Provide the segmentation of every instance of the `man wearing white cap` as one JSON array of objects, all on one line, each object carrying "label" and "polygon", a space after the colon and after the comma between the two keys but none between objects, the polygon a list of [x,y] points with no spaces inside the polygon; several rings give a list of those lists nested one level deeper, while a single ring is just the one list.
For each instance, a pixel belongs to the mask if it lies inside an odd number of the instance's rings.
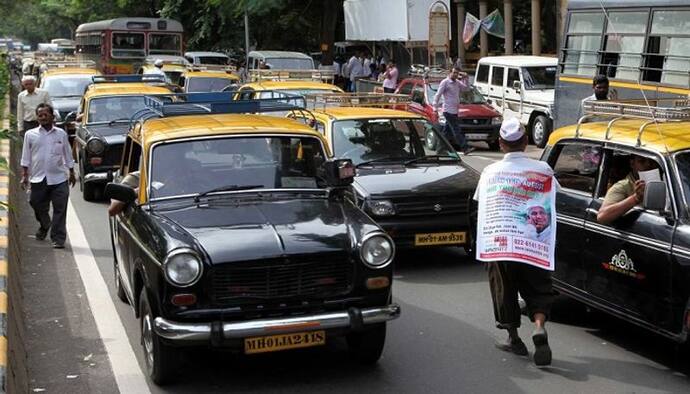
[{"label": "man wearing white cap", "polygon": [[[518,291],[527,304],[528,315],[535,325],[532,337],[535,346],[534,361],[537,366],[549,365],[552,357],[544,325],[548,317],[553,300],[551,274],[549,270],[525,263],[510,253],[499,253],[499,257],[490,257],[486,254],[481,253],[478,240],[477,260],[486,261],[488,266],[490,288],[497,327],[509,331],[507,342],[495,344],[499,349],[523,356],[528,356],[528,349],[517,333],[521,323],[521,312],[518,300]],[[551,168],[547,163],[529,158],[524,152],[528,142],[524,129],[517,118],[507,118],[502,123],[499,134],[500,149],[506,154],[503,159],[486,167],[482,172],[475,198],[479,203],[479,219],[489,210],[488,191],[490,187],[495,189],[500,179],[508,174],[515,174],[521,178],[529,179],[528,175],[539,174],[546,177],[551,176],[550,185],[557,185]],[[485,224],[483,220],[479,220],[477,234],[481,241],[485,242],[484,234],[490,234],[495,223]],[[498,212],[496,206],[510,206],[496,199],[492,202],[494,213],[509,217],[518,216],[504,211],[510,208],[501,208]],[[530,218],[532,222],[538,222],[543,231],[548,225],[541,220]],[[516,198],[508,195],[507,200]],[[530,236],[523,234],[523,239]],[[555,231],[555,227],[548,232]],[[495,184],[490,184],[489,179]]]},{"label": "man wearing white cap", "polygon": [[145,74],[152,75],[161,75],[165,78],[166,82],[167,83],[171,83],[171,82],[168,77],[163,70],[164,62],[162,59],[156,59],[154,62],[154,67],[152,68],[148,68]]},{"label": "man wearing white cap", "polygon": [[36,78],[31,75],[27,75],[22,78],[22,86],[26,89],[18,94],[17,105],[17,125],[19,133],[23,136],[25,132],[39,126],[36,114],[36,110],[39,104],[48,104],[52,106],[52,101],[49,94],[46,90],[40,89],[36,87]]}]

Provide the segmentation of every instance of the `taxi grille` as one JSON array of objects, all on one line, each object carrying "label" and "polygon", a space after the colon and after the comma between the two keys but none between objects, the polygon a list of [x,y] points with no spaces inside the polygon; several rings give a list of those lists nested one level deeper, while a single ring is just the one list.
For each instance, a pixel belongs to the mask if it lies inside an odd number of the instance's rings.
[{"label": "taxi grille", "polygon": [[352,287],[354,272],[354,264],[348,257],[343,256],[338,258],[327,257],[315,259],[291,261],[284,259],[264,261],[256,263],[234,263],[214,268],[211,279],[213,292],[212,297],[216,304],[221,304],[242,299],[256,299],[267,300],[298,297],[330,297],[348,293]]},{"label": "taxi grille", "polygon": [[464,214],[469,212],[469,202],[467,196],[448,196],[444,197],[437,197],[427,198],[421,197],[392,199],[395,207],[396,215],[403,217],[425,216],[434,215]]}]

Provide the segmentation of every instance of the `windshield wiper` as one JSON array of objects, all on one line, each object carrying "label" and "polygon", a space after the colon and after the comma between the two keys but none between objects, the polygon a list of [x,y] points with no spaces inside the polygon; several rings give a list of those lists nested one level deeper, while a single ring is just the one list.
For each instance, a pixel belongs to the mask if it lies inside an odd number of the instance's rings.
[{"label": "windshield wiper", "polygon": [[362,162],[356,165],[356,169],[362,166],[368,165],[379,162],[395,161],[399,162],[404,160],[404,158],[398,157],[388,157],[384,158],[381,158]]},{"label": "windshield wiper", "polygon": [[128,121],[131,119],[127,118],[118,118],[120,119],[115,119],[110,121],[108,124],[109,126],[113,126],[116,122],[124,121]]},{"label": "windshield wiper", "polygon": [[226,191],[235,191],[255,189],[259,189],[265,187],[262,185],[227,185],[215,188],[214,188],[198,194],[194,198],[194,202],[199,202],[200,198],[212,193]]},{"label": "windshield wiper", "polygon": [[460,157],[456,157],[445,155],[427,155],[425,156],[419,157],[405,161],[406,166],[410,164],[416,163],[422,161],[431,160],[436,161],[440,161],[440,159],[453,159],[450,161],[461,161]]}]

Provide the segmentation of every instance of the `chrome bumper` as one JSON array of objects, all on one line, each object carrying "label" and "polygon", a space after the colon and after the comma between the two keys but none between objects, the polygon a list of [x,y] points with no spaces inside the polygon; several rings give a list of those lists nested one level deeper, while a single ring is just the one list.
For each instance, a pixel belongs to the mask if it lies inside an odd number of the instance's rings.
[{"label": "chrome bumper", "polygon": [[[223,339],[235,339],[309,331],[340,328],[354,328],[358,326],[380,323],[395,319],[400,316],[400,308],[396,303],[384,307],[359,309],[351,308],[347,311],[343,311],[304,316],[275,319],[262,319],[243,322],[223,323],[221,332]],[[157,335],[170,340],[181,341],[202,341],[211,339],[212,323],[177,323],[158,317],[154,320],[154,329]]]},{"label": "chrome bumper", "polygon": [[109,174],[106,172],[91,172],[93,173],[86,174],[84,177],[84,182],[88,183],[93,182],[107,182],[109,179]]}]

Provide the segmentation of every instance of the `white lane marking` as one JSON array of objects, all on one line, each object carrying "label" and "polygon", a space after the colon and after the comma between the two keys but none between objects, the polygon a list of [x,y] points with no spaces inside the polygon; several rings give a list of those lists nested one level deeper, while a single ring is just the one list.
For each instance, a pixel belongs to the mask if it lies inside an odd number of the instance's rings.
[{"label": "white lane marking", "polygon": [[118,388],[121,393],[150,393],[148,385],[130,344],[124,327],[116,310],[104,279],[99,270],[96,261],[85,237],[83,229],[72,203],[68,204],[67,225],[71,249],[84,286],[88,301],[97,326],[98,331],[107,352]]}]

